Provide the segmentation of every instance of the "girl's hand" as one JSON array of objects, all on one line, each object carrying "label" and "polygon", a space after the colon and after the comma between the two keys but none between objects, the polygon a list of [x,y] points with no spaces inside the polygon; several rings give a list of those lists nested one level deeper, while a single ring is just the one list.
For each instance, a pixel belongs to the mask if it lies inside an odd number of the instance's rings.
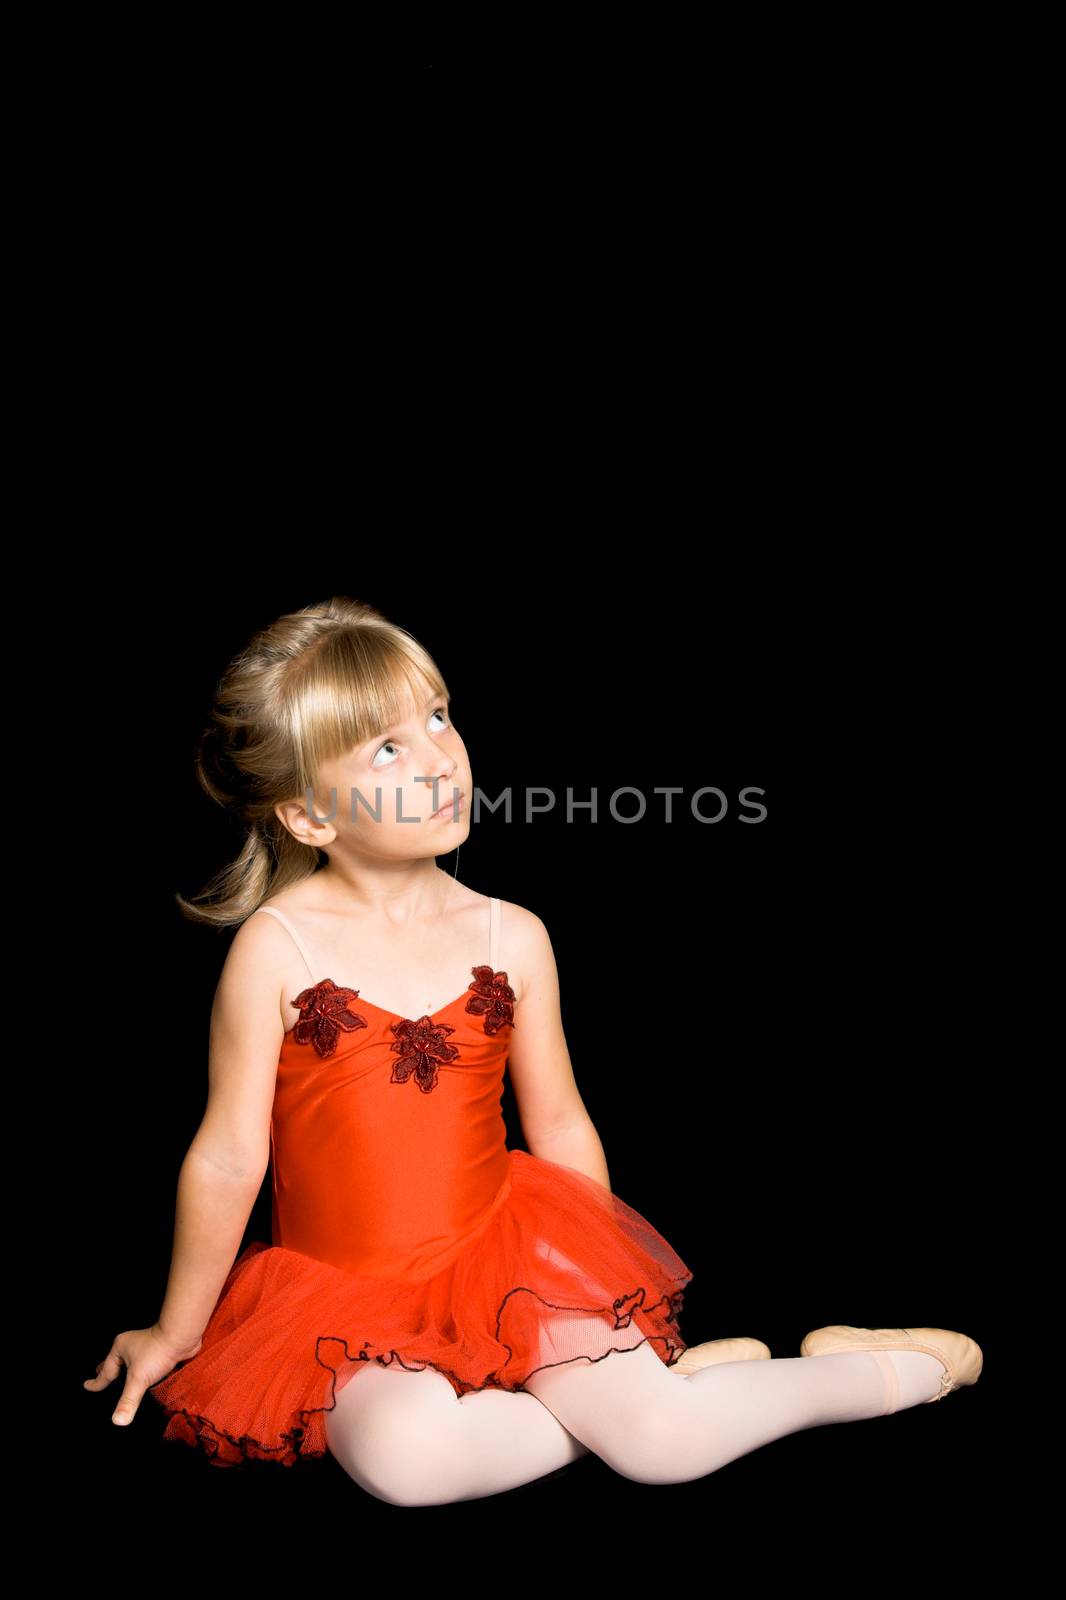
[{"label": "girl's hand", "polygon": [[97,1367],[97,1377],[84,1381],[83,1387],[99,1392],[108,1386],[124,1367],[127,1372],[125,1387],[111,1419],[115,1424],[128,1424],[132,1419],[146,1390],[165,1376],[180,1362],[196,1355],[202,1346],[202,1338],[184,1349],[178,1349],[168,1341],[157,1323],[148,1328],[122,1332],[116,1338],[107,1356]]}]

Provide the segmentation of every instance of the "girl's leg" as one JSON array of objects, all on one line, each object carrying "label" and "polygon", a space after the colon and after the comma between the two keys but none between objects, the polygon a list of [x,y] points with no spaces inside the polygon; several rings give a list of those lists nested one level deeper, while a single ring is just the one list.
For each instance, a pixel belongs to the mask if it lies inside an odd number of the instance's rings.
[{"label": "girl's leg", "polygon": [[[527,1378],[526,1387],[578,1438],[622,1476],[648,1484],[677,1483],[699,1478],[778,1438],[813,1426],[875,1417],[928,1400],[938,1391],[945,1367],[926,1352],[864,1352],[726,1363],[703,1368],[685,1378],[670,1373],[650,1343],[593,1360],[577,1359],[544,1368]],[[560,1331],[557,1347],[566,1349],[565,1330]]]},{"label": "girl's leg", "polygon": [[535,1480],[590,1453],[533,1394],[487,1389],[459,1397],[445,1377],[431,1368],[413,1372],[397,1365],[382,1367],[373,1362],[347,1379],[325,1421],[329,1449],[350,1477],[375,1497],[396,1505],[411,1506],[440,1504],[492,1495]]}]

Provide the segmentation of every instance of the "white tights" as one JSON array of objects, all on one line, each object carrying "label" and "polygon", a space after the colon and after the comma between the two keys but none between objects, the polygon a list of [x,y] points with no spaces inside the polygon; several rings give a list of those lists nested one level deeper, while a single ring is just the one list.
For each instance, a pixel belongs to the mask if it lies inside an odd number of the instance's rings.
[{"label": "white tights", "polygon": [[351,1478],[375,1497],[400,1506],[434,1505],[489,1496],[537,1479],[593,1451],[621,1476],[646,1484],[673,1484],[699,1478],[787,1434],[825,1424],[876,1417],[929,1400],[938,1390],[944,1367],[927,1352],[864,1352],[726,1363],[704,1367],[687,1377],[671,1372],[648,1343],[595,1360],[581,1359],[543,1368],[528,1379],[523,1393],[486,1389],[458,1397],[446,1378],[431,1368],[419,1371],[371,1363],[348,1379],[326,1417],[328,1448]]}]

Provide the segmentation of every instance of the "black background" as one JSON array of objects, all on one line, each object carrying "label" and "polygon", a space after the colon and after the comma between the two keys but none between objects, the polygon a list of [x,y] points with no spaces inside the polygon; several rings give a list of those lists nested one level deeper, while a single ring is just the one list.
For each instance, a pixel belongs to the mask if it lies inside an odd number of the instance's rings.
[{"label": "black background", "polygon": [[[1027,613],[1029,579],[1006,561],[1040,428],[1017,451],[1018,372],[1034,253],[1020,252],[1024,282],[1003,288],[1022,162],[1007,158],[999,29],[978,66],[958,30],[860,40],[802,18],[788,37],[759,19],[749,49],[689,53],[684,39],[620,75],[590,58],[577,86],[552,62],[501,112],[514,79],[474,57],[447,75],[434,55],[432,105],[406,86],[368,104],[343,52],[331,95],[318,39],[302,64],[256,73],[245,34],[226,51],[192,38],[165,93],[152,63],[89,75],[83,104],[55,123],[24,246],[43,297],[20,414],[39,452],[20,554],[41,565],[26,595],[27,651],[11,665],[10,720],[42,714],[47,808],[23,826],[27,864],[49,870],[33,957],[57,975],[62,1065],[53,1077],[53,1006],[30,1020],[42,1109],[27,1137],[31,1166],[54,1103],[63,1105],[62,1213],[38,1232],[59,1357],[47,1360],[44,1494],[118,1574],[135,1556],[185,1582],[272,1582],[271,1564],[294,1557],[302,1583],[411,1575],[415,1527],[451,1536],[423,1548],[431,1581],[579,1581],[675,1586],[681,1576],[856,1583],[981,1569],[1005,1484],[1026,1474],[994,1426],[1001,1395],[1016,1426],[1020,1358],[993,1324],[1026,1239],[1011,1212],[1032,1178],[1012,1107],[1030,1088],[1006,966],[1029,932],[1010,916],[1018,833],[1029,826],[1003,685],[1008,625]],[[239,841],[193,780],[193,747],[218,674],[256,626],[337,592],[369,600],[418,636],[441,663],[481,790],[551,788],[557,809],[527,825],[485,816],[459,854],[462,881],[537,911],[555,943],[570,1053],[618,1194],[650,1219],[693,1270],[682,1319],[688,1341],[748,1334],[793,1357],[806,1331],[827,1323],[960,1328],[986,1350],[981,1382],[929,1407],[788,1436],[694,1483],[651,1489],[588,1459],[510,1494],[412,1512],[365,1496],[332,1462],[222,1470],[161,1436],[165,1420],[147,1397],[129,1429],[109,1423],[119,1392],[82,1389],[118,1332],[154,1321],[166,1286],[177,1170],[205,1106],[209,1010],[227,939],[183,920],[172,896],[197,891]],[[728,797],[722,821],[701,826],[682,802],[706,784]],[[647,815],[628,826],[610,817],[607,796],[631,785],[648,797]],[[562,817],[566,788],[601,793],[600,823]],[[663,824],[658,785],[681,785],[674,824]],[[768,817],[746,825],[739,794],[751,785]],[[246,1237],[270,1237],[266,1186]]]},{"label": "black background", "polygon": [[[96,1395],[80,1389],[119,1331],[154,1321],[166,1286],[177,1169],[204,1110],[209,1007],[229,937],[185,922],[172,894],[195,891],[235,847],[235,826],[200,793],[193,776],[193,745],[217,675],[253,628],[282,611],[341,592],[370,601],[419,637],[441,663],[480,790],[512,789],[514,820],[484,815],[460,850],[460,880],[537,911],[553,937],[574,1072],[605,1147],[613,1189],[664,1233],[693,1271],[681,1323],[687,1341],[748,1334],[793,1357],[805,1332],[824,1323],[961,1328],[982,1343],[990,1370],[975,1387],[894,1417],[813,1430],[774,1443],[700,1481],[654,1491],[621,1479],[594,1457],[517,1492],[425,1512],[503,1525],[528,1510],[565,1519],[625,1505],[670,1522],[702,1512],[746,1517],[768,1501],[818,1525],[831,1483],[833,1517],[865,1529],[908,1516],[916,1495],[945,1517],[982,1494],[998,1370],[990,1334],[993,1230],[1001,1201],[995,1114],[976,1064],[989,1046],[987,927],[949,757],[926,796],[938,733],[926,715],[928,680],[903,679],[870,643],[884,619],[822,587],[828,553],[771,543],[760,531],[685,538],[671,524],[569,530],[490,526],[485,516],[441,530],[396,523],[362,538],[334,533],[289,565],[315,575],[267,577],[254,537],[226,544],[227,572],[209,571],[206,546],[98,646],[80,685],[91,707],[74,853],[91,843],[111,868],[77,902],[83,937],[71,1003],[94,1031],[98,1070],[73,1082],[74,1210],[81,1247],[77,1333],[63,1366],[79,1449],[94,1464],[87,1492],[115,1505],[262,1517],[357,1513],[362,1526],[398,1512],[358,1490],[333,1461],[224,1471],[161,1437],[165,1419],[147,1396],[128,1430],[109,1423],[120,1386]],[[610,793],[630,785],[647,798],[646,816],[627,825],[610,816]],[[707,784],[724,792],[726,813],[713,825],[693,820],[688,801]],[[554,792],[555,810],[524,823],[520,798],[531,785]],[[564,817],[567,786],[579,800],[599,790],[600,821]],[[245,1237],[270,1239],[268,1178]],[[503,1101],[511,1144],[522,1144],[509,1084]],[[669,826],[656,786],[681,785]],[[910,668],[928,643],[912,634]],[[749,786],[765,820],[740,801]]]}]

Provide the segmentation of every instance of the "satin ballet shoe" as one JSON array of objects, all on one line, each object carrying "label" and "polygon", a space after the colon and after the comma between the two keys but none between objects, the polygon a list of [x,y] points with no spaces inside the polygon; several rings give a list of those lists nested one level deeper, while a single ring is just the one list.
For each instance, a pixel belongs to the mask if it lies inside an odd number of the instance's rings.
[{"label": "satin ballet shoe", "polygon": [[872,1329],[842,1325],[832,1325],[809,1332],[800,1344],[801,1357],[878,1350],[915,1350],[933,1355],[945,1368],[939,1391],[922,1404],[938,1401],[958,1387],[975,1384],[983,1368],[983,1351],[975,1341],[963,1333],[937,1328],[892,1328]]},{"label": "satin ballet shoe", "polygon": [[669,1371],[687,1376],[703,1367],[729,1362],[771,1359],[769,1347],[761,1341],[751,1338],[738,1337],[714,1340],[687,1347],[677,1361],[670,1365]]}]

